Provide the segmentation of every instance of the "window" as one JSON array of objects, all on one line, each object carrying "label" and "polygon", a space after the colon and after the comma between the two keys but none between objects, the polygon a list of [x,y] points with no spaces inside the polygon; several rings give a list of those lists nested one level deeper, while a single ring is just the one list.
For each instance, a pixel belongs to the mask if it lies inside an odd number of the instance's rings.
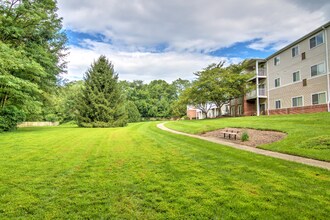
[{"label": "window", "polygon": [[280,61],[280,57],[275,57],[274,60],[274,64],[275,66],[279,65]]},{"label": "window", "polygon": [[275,107],[276,109],[280,109],[281,107],[281,101],[280,100],[276,100],[275,103]]},{"label": "window", "polygon": [[297,56],[299,52],[299,48],[298,45],[292,48],[292,57],[296,57]]},{"label": "window", "polygon": [[294,72],[293,75],[293,82],[301,81],[300,80],[300,72],[298,71],[296,72]]},{"label": "window", "polygon": [[278,79],[275,79],[275,87],[279,87],[280,85],[280,78],[276,78]]},{"label": "window", "polygon": [[324,43],[323,34],[323,32],[322,32],[318,34],[311,38],[310,37],[309,43],[310,41],[310,49],[311,49],[323,43]]},{"label": "window", "polygon": [[238,115],[243,115],[242,109],[242,105],[238,105]]},{"label": "window", "polygon": [[314,105],[318,104],[322,104],[326,103],[326,96],[324,91],[323,93],[313,94],[312,97],[312,104]]},{"label": "window", "polygon": [[235,106],[232,106],[230,110],[231,110],[231,116],[236,116],[235,113]]},{"label": "window", "polygon": [[325,67],[324,63],[320,63],[322,64],[318,64],[311,67],[311,74],[312,78],[314,76],[320,75],[325,73]]},{"label": "window", "polygon": [[292,98],[292,105],[293,107],[297,107],[302,106],[302,97],[300,96],[301,97],[296,97]]}]

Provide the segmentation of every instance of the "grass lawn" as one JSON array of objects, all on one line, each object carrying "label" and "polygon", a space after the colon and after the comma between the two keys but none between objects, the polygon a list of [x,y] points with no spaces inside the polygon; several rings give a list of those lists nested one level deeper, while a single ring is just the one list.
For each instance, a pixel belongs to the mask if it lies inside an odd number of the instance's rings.
[{"label": "grass lawn", "polygon": [[[245,152],[200,140],[170,133],[158,129],[155,122],[132,124],[125,128],[103,129],[94,129],[67,127],[39,128],[23,128],[15,132],[0,134],[0,219],[49,219],[54,218],[67,219],[213,219],[328,219],[330,211],[330,172],[325,170]],[[256,123],[251,125],[245,121],[246,125],[265,128],[275,126],[275,123],[263,122],[263,127],[257,118],[250,118]],[[182,122],[196,126],[208,122],[221,128],[221,120],[216,121]],[[289,133],[294,131],[293,121],[300,120],[288,117]],[[275,117],[270,120],[277,121]]]},{"label": "grass lawn", "polygon": [[273,116],[247,117],[226,118],[216,119],[183,121],[168,122],[165,127],[189,133],[196,134],[208,131],[229,127],[251,128],[265,130],[273,130],[282,131],[288,134],[286,138],[278,142],[260,146],[260,148],[296,155],[322,160],[326,161],[330,161],[330,113],[324,112],[325,113],[293,115]]}]

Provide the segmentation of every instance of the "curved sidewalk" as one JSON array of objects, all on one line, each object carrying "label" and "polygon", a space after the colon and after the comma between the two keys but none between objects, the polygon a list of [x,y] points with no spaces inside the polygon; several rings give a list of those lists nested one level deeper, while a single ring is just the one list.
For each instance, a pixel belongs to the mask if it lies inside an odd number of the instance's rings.
[{"label": "curved sidewalk", "polygon": [[258,154],[264,155],[289,161],[291,161],[308,165],[323,168],[329,170],[330,170],[330,162],[321,161],[302,157],[298,156],[290,155],[266,150],[247,146],[233,143],[229,142],[223,141],[219,139],[211,137],[204,137],[197,135],[190,134],[173,130],[168,128],[163,125],[166,123],[159,123],[161,124],[157,124],[157,127],[163,130],[173,133],[187,136],[204,140],[223,145],[232,147],[238,149],[251,152]]}]

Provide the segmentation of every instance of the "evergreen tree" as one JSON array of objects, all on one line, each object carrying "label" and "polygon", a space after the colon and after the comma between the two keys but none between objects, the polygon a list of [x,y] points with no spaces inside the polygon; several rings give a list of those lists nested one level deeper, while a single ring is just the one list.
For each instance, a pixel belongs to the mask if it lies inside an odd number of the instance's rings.
[{"label": "evergreen tree", "polygon": [[113,65],[107,59],[105,56],[100,56],[98,60],[92,64],[90,69],[85,73],[85,85],[82,91],[78,108],[78,113],[77,117],[79,126],[84,127],[121,127],[127,125],[127,115],[125,109],[125,96],[121,93],[120,86],[118,83],[118,75],[114,71]]}]

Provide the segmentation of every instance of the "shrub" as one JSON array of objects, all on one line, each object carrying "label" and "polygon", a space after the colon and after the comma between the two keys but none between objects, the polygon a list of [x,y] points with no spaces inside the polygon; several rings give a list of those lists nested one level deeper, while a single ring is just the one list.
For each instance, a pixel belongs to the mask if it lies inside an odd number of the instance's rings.
[{"label": "shrub", "polygon": [[141,121],[141,114],[140,114],[138,109],[134,103],[135,102],[129,101],[126,104],[126,110],[128,117],[128,122],[137,122]]},{"label": "shrub", "polygon": [[183,120],[189,120],[191,119],[187,116],[184,116],[180,119]]},{"label": "shrub", "polygon": [[5,108],[3,108],[0,112],[0,132],[5,131],[10,131],[16,129],[17,124],[20,122],[24,121],[25,116],[23,112],[17,109],[17,108],[13,106],[9,106]]},{"label": "shrub", "polygon": [[242,134],[241,139],[242,142],[247,141],[249,140],[249,136],[247,132],[245,130]]}]

